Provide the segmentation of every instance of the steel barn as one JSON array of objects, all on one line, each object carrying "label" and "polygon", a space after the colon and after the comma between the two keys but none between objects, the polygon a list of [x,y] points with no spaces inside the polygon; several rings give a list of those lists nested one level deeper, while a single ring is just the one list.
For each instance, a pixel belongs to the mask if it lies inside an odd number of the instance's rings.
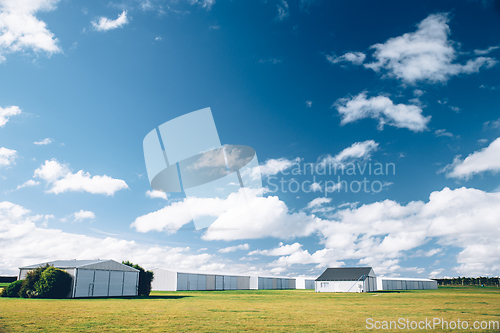
[{"label": "steel barn", "polygon": [[377,290],[413,290],[434,289],[438,289],[437,281],[429,279],[419,278],[397,278],[377,277]]},{"label": "steel barn", "polygon": [[340,268],[327,268],[315,281],[315,292],[369,292],[377,290],[377,286],[376,275],[371,267],[344,267]]},{"label": "steel barn", "polygon": [[28,272],[41,266],[50,265],[68,272],[72,277],[73,281],[71,290],[67,297],[70,298],[93,297],[137,296],[138,292],[139,272],[138,270],[113,260],[58,260],[22,267],[20,268],[19,279],[24,279]]},{"label": "steel barn", "polygon": [[296,289],[315,289],[315,279],[313,278],[309,278],[299,277],[295,279],[296,281]]},{"label": "steel barn", "polygon": [[152,284],[152,290],[159,291],[210,290],[238,290],[261,289],[295,289],[295,279],[288,278],[262,277],[246,275],[241,275],[218,273],[196,272],[179,271],[174,269],[169,269],[153,268],[154,278]]}]

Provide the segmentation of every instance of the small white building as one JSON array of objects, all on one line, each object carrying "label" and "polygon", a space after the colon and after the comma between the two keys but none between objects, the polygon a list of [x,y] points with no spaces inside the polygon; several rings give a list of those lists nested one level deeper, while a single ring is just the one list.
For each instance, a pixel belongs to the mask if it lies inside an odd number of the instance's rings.
[{"label": "small white building", "polygon": [[315,289],[315,279],[313,278],[297,277],[296,279],[295,277],[296,283],[296,289]]},{"label": "small white building", "polygon": [[173,269],[169,269],[153,268],[154,278],[152,284],[152,290],[159,291],[175,291],[196,290],[200,291],[209,290],[238,290],[261,289],[295,289],[295,279],[289,278],[265,277],[219,273],[195,272],[180,271]]},{"label": "small white building", "polygon": [[72,288],[67,298],[94,297],[136,296],[138,296],[139,271],[138,270],[113,260],[55,260],[57,261],[46,262],[38,264],[26,266],[20,268],[19,279],[24,279],[29,271],[48,264],[57,268],[64,270],[72,276]]},{"label": "small white building", "polygon": [[377,290],[415,290],[434,289],[438,289],[437,281],[429,279],[421,278],[399,278],[377,277]]},{"label": "small white building", "polygon": [[377,286],[376,275],[371,267],[343,267],[339,268],[327,268],[315,281],[315,292],[371,292],[377,290]]}]

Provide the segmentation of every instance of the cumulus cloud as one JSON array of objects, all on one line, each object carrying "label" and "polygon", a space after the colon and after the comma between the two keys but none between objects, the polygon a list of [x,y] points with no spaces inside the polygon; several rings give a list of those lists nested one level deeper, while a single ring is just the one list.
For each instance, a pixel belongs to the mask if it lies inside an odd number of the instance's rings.
[{"label": "cumulus cloud", "polygon": [[146,196],[150,198],[160,198],[166,200],[168,200],[168,194],[164,192],[155,190],[149,190],[146,192]]},{"label": "cumulus cloud", "polygon": [[4,147],[0,147],[0,167],[3,166],[9,166],[13,164],[15,164],[15,160],[17,157],[17,152],[16,150],[10,149]]},{"label": "cumulus cloud", "polygon": [[46,138],[40,141],[34,142],[35,145],[47,145],[53,142],[54,141],[50,138]]},{"label": "cumulus cloud", "polygon": [[308,203],[306,208],[309,209],[315,208],[320,206],[326,203],[330,203],[332,200],[332,198],[320,197],[314,199]]},{"label": "cumulus cloud", "polygon": [[249,249],[249,245],[246,243],[244,244],[240,244],[240,245],[223,248],[219,249],[218,252],[221,253],[226,253],[233,252],[239,250],[247,250]]},{"label": "cumulus cloud", "polygon": [[[418,82],[441,83],[447,82],[450,77],[462,74],[469,74],[478,72],[482,68],[490,68],[498,62],[495,58],[482,56],[468,59],[464,63],[456,62],[458,53],[454,46],[459,44],[449,39],[450,29],[448,25],[449,18],[447,13],[439,13],[430,15],[418,24],[417,31],[406,33],[401,36],[388,39],[385,43],[379,43],[371,46],[374,62],[364,63],[363,67],[382,73],[386,76],[398,79],[405,83],[414,85]],[[349,52],[340,57],[327,56],[328,60],[333,63],[348,61],[358,65],[362,64],[365,59],[364,54],[360,52]],[[494,46],[483,50],[474,50],[475,55],[486,55],[499,47]]]},{"label": "cumulus cloud", "polygon": [[445,136],[449,137],[453,137],[455,136],[451,133],[447,131],[445,130],[447,129],[439,129],[435,131],[435,135],[438,137]]},{"label": "cumulus cloud", "polygon": [[100,17],[98,21],[92,21],[91,23],[95,30],[100,31],[106,31],[115,29],[120,28],[126,24],[130,22],[129,21],[127,17],[127,11],[124,10],[118,17],[117,19],[113,20],[111,20],[105,17]]},{"label": "cumulus cloud", "polygon": [[354,64],[355,65],[361,65],[364,61],[366,57],[365,53],[359,52],[348,52],[341,56],[327,55],[326,56],[327,59],[330,63],[335,64],[341,62],[350,62]]},{"label": "cumulus cloud", "polygon": [[334,105],[341,116],[341,126],[365,118],[370,118],[378,120],[378,127],[381,131],[385,125],[393,126],[399,128],[406,128],[414,132],[420,132],[427,129],[427,125],[431,118],[431,116],[424,117],[422,114],[422,109],[419,105],[396,104],[389,98],[381,95],[368,98],[365,91],[352,98],[342,98],[337,100]]},{"label": "cumulus cloud", "polygon": [[46,192],[57,194],[67,192],[86,192],[94,194],[103,194],[111,196],[116,192],[123,189],[128,189],[128,186],[125,181],[119,179],[115,179],[106,175],[102,176],[92,176],[87,172],[81,170],[76,173],[71,172],[68,165],[59,163],[55,158],[51,160],[46,160],[45,163],[35,170],[33,177],[42,179],[46,181],[48,186],[51,187]]},{"label": "cumulus cloud", "polygon": [[191,5],[195,5],[196,4],[207,10],[211,10],[212,6],[216,3],[216,0],[188,0]]},{"label": "cumulus cloud", "polygon": [[10,202],[0,202],[0,248],[10,251],[0,251],[0,274],[14,275],[18,273],[18,267],[58,259],[87,259],[102,258],[113,259],[117,261],[128,260],[141,263],[145,268],[150,269],[157,267],[176,267],[180,269],[198,269],[203,270],[211,265],[221,263],[215,262],[213,255],[205,253],[201,254],[190,254],[190,247],[172,247],[138,243],[113,237],[100,238],[65,232],[57,229],[44,228],[40,226],[47,216],[32,214],[28,209]]},{"label": "cumulus cloud", "polygon": [[[0,128],[5,126],[9,119],[9,117],[17,115],[21,113],[21,109],[17,106],[12,106],[4,108],[0,107]],[[1,52],[0,54],[0,63],[1,61]]]},{"label": "cumulus cloud", "polygon": [[290,213],[285,203],[275,196],[263,197],[259,196],[258,190],[242,189],[238,192],[230,194],[227,199],[213,198],[199,198],[191,197],[171,204],[157,211],[139,217],[130,225],[139,232],[158,231],[164,231],[174,233],[184,225],[194,219],[206,216],[217,218],[201,237],[206,240],[225,240],[254,239],[264,237],[290,238],[310,235],[314,230],[315,222],[320,222],[317,218],[301,212],[297,213]]},{"label": "cumulus cloud", "polygon": [[41,21],[35,16],[38,12],[51,11],[55,9],[59,0],[31,0],[27,1],[11,0],[0,0],[0,62],[5,61],[5,55],[10,53],[32,51],[36,53],[43,53],[48,56],[62,51],[58,45],[58,41],[54,34],[47,29],[45,22]]},{"label": "cumulus cloud", "polygon": [[95,219],[95,213],[91,211],[87,211],[81,210],[72,214],[73,217],[76,222],[80,222],[84,220],[91,219],[91,220]]},{"label": "cumulus cloud", "polygon": [[468,179],[474,175],[489,171],[496,172],[500,171],[500,138],[495,139],[489,146],[484,148],[469,155],[463,160],[461,160],[461,156],[456,156],[452,164],[446,166],[443,170],[448,178]]}]

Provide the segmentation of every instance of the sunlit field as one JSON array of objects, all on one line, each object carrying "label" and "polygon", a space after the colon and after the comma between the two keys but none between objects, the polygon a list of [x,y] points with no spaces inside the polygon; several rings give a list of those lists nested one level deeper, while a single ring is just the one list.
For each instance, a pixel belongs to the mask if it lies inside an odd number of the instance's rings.
[{"label": "sunlit field", "polygon": [[[375,321],[396,321],[400,318],[416,321],[441,317],[446,321],[467,320],[471,326],[473,321],[500,321],[500,288],[488,287],[444,287],[437,290],[431,290],[351,294],[343,293],[316,293],[310,290],[279,290],[160,292],[153,292],[149,298],[115,298],[48,300],[44,299],[18,299],[0,298],[0,332],[13,332],[41,331],[46,332],[106,332],[122,330],[132,332],[233,332],[238,331],[331,332],[376,331],[366,329],[366,319],[371,317]],[[474,330],[470,328],[466,331],[494,332],[499,330]]]}]

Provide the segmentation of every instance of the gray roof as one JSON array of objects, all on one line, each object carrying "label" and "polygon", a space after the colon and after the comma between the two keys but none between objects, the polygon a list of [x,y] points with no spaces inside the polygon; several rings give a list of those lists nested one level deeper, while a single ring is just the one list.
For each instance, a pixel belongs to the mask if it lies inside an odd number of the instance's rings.
[{"label": "gray roof", "polygon": [[138,271],[133,268],[120,263],[110,259],[98,259],[96,260],[58,260],[20,267],[20,269],[34,269],[44,265],[48,264],[57,268],[67,269],[74,268],[78,268],[99,269],[108,270],[131,271]]},{"label": "gray roof", "polygon": [[314,281],[355,281],[364,275],[367,276],[375,277],[375,273],[371,267],[343,267],[341,268],[328,268]]}]

